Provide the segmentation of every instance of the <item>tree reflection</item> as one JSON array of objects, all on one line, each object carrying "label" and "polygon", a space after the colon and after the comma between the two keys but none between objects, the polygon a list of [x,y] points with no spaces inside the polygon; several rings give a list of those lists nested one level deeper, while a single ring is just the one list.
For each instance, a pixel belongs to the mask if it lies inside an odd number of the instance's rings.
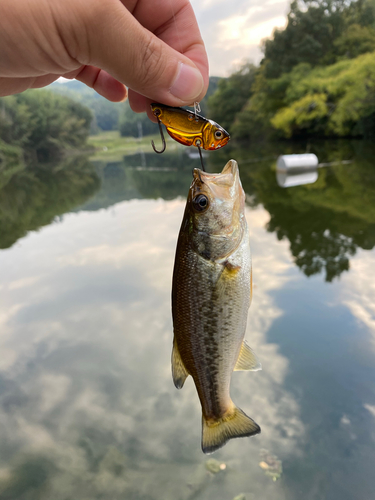
[{"label": "tree reflection", "polygon": [[97,194],[82,207],[86,210],[97,210],[101,208],[106,208],[122,201],[133,199],[152,199],[161,198],[167,200],[173,199],[179,196],[187,196],[188,189],[192,179],[192,169],[199,166],[199,160],[189,158],[184,148],[160,155],[153,153],[143,153],[126,156],[121,160],[109,162],[94,162],[97,174],[101,181],[101,187]]},{"label": "tree reflection", "polygon": [[[277,185],[274,170],[276,159],[280,153],[286,154],[306,151],[305,146],[285,143],[238,148],[230,144],[227,148],[206,155],[205,162],[208,171],[219,173],[229,158],[235,158],[240,166],[241,180],[247,195],[247,204],[254,207],[261,203],[268,211],[271,217],[266,230],[276,233],[278,240],[287,239],[296,264],[308,277],[324,271],[326,280],[330,282],[349,269],[349,262],[357,248],[372,249],[375,245],[375,178],[373,160],[375,156],[375,146],[364,142],[332,141],[313,145],[309,148],[323,162],[354,159],[351,165],[339,165],[320,170],[318,180],[313,184],[283,189]],[[199,159],[187,156],[194,148],[181,148],[161,155],[143,153],[127,156],[118,161],[90,163],[86,158],[75,158],[54,166],[32,166],[14,165],[0,172],[0,248],[7,248],[28,231],[50,223],[56,216],[72,210],[95,210],[106,208],[122,201],[137,198],[154,198],[173,199],[179,196],[186,197],[192,177],[192,168],[200,166]]]},{"label": "tree reflection", "polygon": [[326,277],[326,281],[332,281],[334,277],[339,276],[344,271],[349,270],[349,256],[355,255],[356,247],[351,238],[341,234],[330,227],[332,220],[328,211],[315,209],[305,213],[301,213],[295,212],[290,214],[288,209],[285,211],[281,210],[273,214],[270,221],[267,226],[268,231],[272,232],[276,232],[278,239],[288,238],[290,242],[290,249],[297,265],[307,276],[310,276],[325,271]]},{"label": "tree reflection", "polygon": [[8,248],[29,231],[51,223],[56,216],[62,215],[91,197],[99,188],[100,182],[92,165],[86,157],[73,157],[55,165],[41,164],[12,166],[11,170],[8,169],[0,172],[0,248]]},{"label": "tree reflection", "polygon": [[273,160],[252,162],[247,151],[239,150],[233,153],[238,159],[240,166],[242,183],[247,194],[252,195],[249,200],[251,205],[255,206],[260,203],[270,212],[270,220],[267,226],[268,231],[275,232],[279,240],[286,238],[290,241],[290,249],[296,264],[308,277],[325,271],[325,279],[330,282],[349,269],[349,260],[356,252],[357,247],[370,250],[375,246],[375,173],[373,163],[375,148],[370,144],[344,142],[340,143],[318,144],[312,149],[322,161],[334,161],[352,158],[354,163],[347,165],[340,165],[320,170],[318,181],[314,184],[283,189],[276,185]]}]

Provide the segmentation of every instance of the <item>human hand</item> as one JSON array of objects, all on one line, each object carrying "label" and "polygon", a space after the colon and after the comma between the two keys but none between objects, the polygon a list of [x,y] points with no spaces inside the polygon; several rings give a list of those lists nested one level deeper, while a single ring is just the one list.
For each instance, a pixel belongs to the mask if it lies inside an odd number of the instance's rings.
[{"label": "human hand", "polygon": [[132,109],[137,112],[149,111],[149,102],[155,101],[174,106],[188,105],[203,98],[208,87],[208,60],[192,8],[189,0],[0,0],[0,96],[18,93],[29,88],[38,88],[46,86],[61,76],[80,80],[111,101],[120,101],[126,98],[127,92],[124,84],[129,88],[129,99]]}]

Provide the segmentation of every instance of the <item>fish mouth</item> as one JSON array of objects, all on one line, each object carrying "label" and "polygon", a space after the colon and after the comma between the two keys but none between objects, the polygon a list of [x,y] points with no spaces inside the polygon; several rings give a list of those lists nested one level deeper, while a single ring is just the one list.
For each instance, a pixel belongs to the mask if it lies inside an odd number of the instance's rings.
[{"label": "fish mouth", "polygon": [[237,161],[233,159],[230,159],[223,168],[221,172],[217,173],[212,173],[201,170],[203,169],[195,168],[193,170],[193,175],[194,179],[198,179],[204,183],[205,177],[207,181],[208,180],[220,179],[220,177],[226,174],[232,174],[234,178],[239,172]]},{"label": "fish mouth", "polygon": [[226,164],[221,173],[211,173],[203,171],[198,168],[193,168],[193,179],[190,187],[189,194],[190,199],[192,199],[200,193],[206,194],[209,198],[218,196],[221,197],[225,191],[222,191],[228,188],[242,189],[242,188],[239,178],[239,171],[237,162],[231,158]]}]

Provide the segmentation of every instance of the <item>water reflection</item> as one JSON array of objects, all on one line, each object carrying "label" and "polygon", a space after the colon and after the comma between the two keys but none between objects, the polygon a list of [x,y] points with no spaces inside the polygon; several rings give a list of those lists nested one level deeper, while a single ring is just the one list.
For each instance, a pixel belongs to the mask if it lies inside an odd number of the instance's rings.
[{"label": "water reflection", "polygon": [[[374,242],[374,182],[371,148],[358,151],[346,145],[347,150],[321,150],[316,154],[327,162],[351,156],[355,164],[324,169],[315,184],[284,190],[275,183],[274,151],[263,152],[264,161],[258,161],[257,151],[234,150],[231,155],[238,159],[249,205],[246,213],[251,231],[254,272],[254,297],[248,322],[247,338],[263,363],[263,372],[233,374],[232,398],[262,426],[262,434],[251,439],[233,440],[214,456],[226,469],[212,475],[200,450],[201,411],[196,392],[190,380],[181,392],[173,387],[170,366],[172,331],[170,304],[171,279],[175,245],[191,174],[192,163],[179,153],[173,156],[137,156],[109,164],[96,163],[87,170],[61,169],[61,182],[50,182],[51,196],[46,196],[47,188],[32,188],[29,197],[34,216],[27,219],[20,208],[29,188],[21,170],[11,181],[21,189],[11,191],[18,204],[12,205],[1,190],[1,209],[22,231],[0,233],[4,246],[29,230],[45,225],[0,255],[0,499],[50,500],[115,498],[138,499],[231,499],[242,494],[248,499],[297,500],[304,498],[370,499],[375,487],[373,476],[375,409],[374,376],[375,335],[372,269],[375,265]],[[282,462],[283,476],[274,483],[259,465],[263,448]],[[290,258],[290,251],[306,275],[325,269],[331,279],[343,272],[340,266],[351,258],[350,272],[328,285],[322,279],[306,279]],[[54,199],[81,203],[58,224],[44,225],[58,212]],[[220,154],[207,158],[211,171],[223,164]],[[44,195],[40,205],[33,201],[39,191]],[[77,192],[92,195],[89,200],[72,195]],[[82,179],[80,189],[70,186],[75,183]],[[42,170],[35,177],[41,185]]]},{"label": "water reflection", "polygon": [[[358,152],[353,144],[343,144],[342,149],[329,148],[323,145],[315,145],[315,151],[318,157],[327,163],[352,158],[352,164],[340,164],[320,170],[318,179],[314,184],[294,187],[287,190],[276,187],[273,169],[274,161],[252,163],[251,168],[241,169],[242,181],[246,192],[252,195],[252,205],[262,204],[270,214],[270,220],[266,228],[271,232],[275,232],[279,240],[286,239],[290,241],[290,250],[298,267],[308,276],[324,272],[326,280],[330,282],[349,269],[349,262],[358,247],[369,250],[375,246],[375,206],[372,201],[375,197],[375,180],[373,158],[375,150],[372,144],[362,145]],[[246,164],[246,151],[238,151],[236,156]]]},{"label": "water reflection", "polygon": [[313,169],[305,170],[305,169],[301,171],[285,172],[276,171],[276,179],[279,186],[285,188],[314,183],[318,178],[318,169]]},{"label": "water reflection", "polygon": [[[265,331],[281,313],[269,292],[282,287],[290,278],[286,247],[278,252],[278,244],[263,228],[267,214],[261,209],[249,215],[253,230],[254,253],[265,237],[274,257],[258,258],[257,269],[258,290],[249,324],[251,343],[267,368],[264,374],[239,374],[234,377],[233,398],[262,422],[263,433],[262,444],[257,440],[235,441],[228,450],[216,455],[228,465],[228,470],[213,479],[204,466],[206,459],[200,451],[200,406],[192,382],[181,391],[176,391],[171,380],[170,361],[171,346],[170,289],[175,242],[184,207],[184,201],[143,200],[118,203],[115,215],[108,211],[67,215],[60,225],[47,227],[3,255],[0,373],[2,377],[0,446],[2,473],[1,498],[11,498],[21,491],[31,499],[79,497],[92,498],[121,494],[128,498],[193,498],[205,492],[210,499],[225,494],[229,499],[242,492],[273,499],[273,485],[259,468],[259,449],[264,446],[285,458],[299,453],[297,443],[305,435],[299,415],[299,405],[283,385],[288,369],[288,361],[278,353],[277,346],[265,342]],[[287,500],[281,490],[279,498]]]},{"label": "water reflection", "polygon": [[[309,172],[302,176],[285,174],[285,179],[279,180],[284,186],[292,183],[295,187],[288,190],[280,189],[275,181],[274,172],[276,152],[282,146],[276,145],[266,149],[254,150],[228,149],[229,153],[221,151],[215,152],[205,160],[210,171],[221,169],[229,154],[238,160],[242,180],[250,206],[263,205],[271,216],[266,229],[276,233],[278,240],[289,240],[291,253],[297,266],[308,276],[324,272],[326,280],[330,282],[349,269],[351,259],[358,247],[368,250],[375,246],[375,178],[373,171],[374,146],[369,144],[335,143],[310,146],[323,162],[329,163],[351,158],[352,164],[338,164],[320,170],[319,178],[317,172]],[[96,210],[110,207],[121,201],[133,199],[154,198],[173,199],[179,196],[185,197],[191,178],[191,169],[197,166],[197,160],[186,155],[187,147],[162,155],[144,153],[128,156],[111,163],[99,162],[90,163],[85,159],[71,160],[52,169],[41,167],[25,168],[7,177],[8,184],[0,192],[0,248],[7,248],[27,232],[49,223],[58,215],[70,210]],[[302,181],[306,182],[306,176],[314,176],[314,184],[298,186]]]},{"label": "water reflection", "polygon": [[20,238],[25,236],[27,232],[51,223],[56,217],[71,210],[95,193],[99,187],[99,180],[92,165],[86,157],[73,157],[54,165],[44,164],[26,165],[18,164],[0,171],[0,248],[7,248],[11,246]]},{"label": "water reflection", "polygon": [[192,176],[192,169],[197,166],[197,160],[189,158],[184,149],[178,149],[177,152],[167,152],[162,155],[158,155],[154,153],[142,153],[126,156],[116,162],[94,162],[96,172],[101,181],[101,188],[97,195],[78,209],[95,210],[101,208],[106,208],[118,202],[131,199],[154,198],[173,199],[180,195],[185,196],[186,188],[190,184]]}]

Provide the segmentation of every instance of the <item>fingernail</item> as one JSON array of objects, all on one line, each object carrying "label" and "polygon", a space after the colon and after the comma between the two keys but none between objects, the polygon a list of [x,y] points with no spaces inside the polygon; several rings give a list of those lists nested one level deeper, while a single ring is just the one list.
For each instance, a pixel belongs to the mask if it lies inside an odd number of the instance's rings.
[{"label": "fingernail", "polygon": [[170,89],[171,94],[183,101],[186,101],[190,103],[201,94],[204,84],[203,78],[200,72],[196,69],[183,63],[180,63],[179,71],[176,79]]},{"label": "fingernail", "polygon": [[126,93],[124,97],[118,102],[122,102],[120,103],[127,101],[128,97],[128,94],[126,90]]}]

